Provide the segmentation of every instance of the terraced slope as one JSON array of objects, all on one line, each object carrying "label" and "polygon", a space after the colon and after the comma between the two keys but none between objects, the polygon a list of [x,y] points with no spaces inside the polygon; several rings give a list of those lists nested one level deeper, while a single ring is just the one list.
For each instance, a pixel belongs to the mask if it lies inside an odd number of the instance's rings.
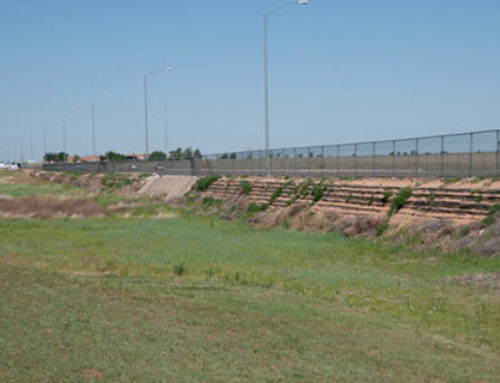
[{"label": "terraced slope", "polygon": [[[294,179],[296,180],[252,178],[222,178],[212,184],[204,194],[222,200],[227,200],[246,195],[249,203],[264,204],[276,207],[285,207],[297,203],[306,203],[314,205],[314,209],[333,209],[344,214],[364,215],[387,215],[392,202],[405,186],[392,183],[373,185],[332,179],[328,180]],[[411,196],[398,213],[413,216],[427,218],[445,218],[464,221],[473,221],[480,220],[487,216],[488,212],[491,207],[500,203],[500,189],[488,188],[472,189],[455,185],[449,188],[445,185],[437,186],[427,186],[414,183],[411,187]],[[250,184],[250,188],[244,184]]]}]

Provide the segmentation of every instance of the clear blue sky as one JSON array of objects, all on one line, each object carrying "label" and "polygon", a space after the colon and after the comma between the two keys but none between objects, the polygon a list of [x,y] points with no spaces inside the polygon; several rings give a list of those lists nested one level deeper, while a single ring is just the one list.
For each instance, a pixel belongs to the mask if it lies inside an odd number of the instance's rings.
[{"label": "clear blue sky", "polygon": [[[60,115],[69,112],[67,145],[70,153],[91,153],[90,99],[110,93],[114,98],[99,104],[97,110],[98,147],[100,151],[108,150],[144,152],[142,74],[169,64],[175,67],[175,72],[151,78],[150,99],[151,149],[163,149],[163,98],[167,88],[170,146],[198,146],[204,153],[262,148],[264,143],[263,92],[262,13],[282,4],[284,0],[85,0],[0,0],[0,158],[11,152],[14,141],[18,151],[22,139],[26,159],[29,153],[30,128],[34,130],[35,154],[40,157],[42,150],[42,125],[48,123],[49,151],[62,150]],[[271,143],[273,147],[337,143],[500,128],[500,0],[311,0],[308,7],[291,7],[270,21]]]}]

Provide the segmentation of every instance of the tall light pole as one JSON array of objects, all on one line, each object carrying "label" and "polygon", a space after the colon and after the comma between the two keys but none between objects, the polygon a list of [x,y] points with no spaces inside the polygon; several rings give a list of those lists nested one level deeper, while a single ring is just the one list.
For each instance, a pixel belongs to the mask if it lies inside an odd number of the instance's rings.
[{"label": "tall light pole", "polygon": [[268,60],[268,19],[280,12],[286,8],[293,5],[306,5],[310,2],[307,0],[294,0],[286,3],[280,7],[273,11],[269,13],[264,13],[263,18],[264,40],[264,88],[265,110],[265,145],[266,167],[266,175],[270,176],[271,171],[270,160],[270,143],[269,120],[269,82],[268,67],[269,69]]},{"label": "tall light pole", "polygon": [[62,130],[63,146],[63,150],[64,162],[67,162],[66,147],[66,116],[63,116],[62,119]]},{"label": "tall light pole", "polygon": [[31,127],[30,132],[30,160],[33,161],[34,161],[34,157],[33,144],[33,130]]},{"label": "tall light pole", "polygon": [[103,100],[108,99],[112,97],[111,95],[107,95],[97,100],[92,100],[91,103],[91,109],[92,129],[92,139],[93,157],[97,157],[96,136],[95,110],[95,106],[96,102]]},{"label": "tall light pole", "polygon": [[144,74],[144,102],[145,124],[145,147],[146,151],[145,156],[146,161],[149,157],[149,143],[148,120],[148,116],[147,85],[147,81],[148,77],[158,73],[171,71],[174,69],[171,67],[168,67],[157,70]]},{"label": "tall light pole", "polygon": [[43,142],[44,152],[44,156],[43,156],[45,159],[45,155],[47,154],[47,148],[46,131],[46,124],[44,124],[43,127]]}]

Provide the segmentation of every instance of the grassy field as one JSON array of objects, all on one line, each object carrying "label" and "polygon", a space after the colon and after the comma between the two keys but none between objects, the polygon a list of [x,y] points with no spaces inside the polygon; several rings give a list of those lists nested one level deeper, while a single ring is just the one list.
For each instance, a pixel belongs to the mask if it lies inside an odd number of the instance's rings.
[{"label": "grassy field", "polygon": [[497,286],[479,283],[458,283],[463,276],[500,273],[500,259],[461,254],[416,253],[406,248],[330,234],[308,234],[278,229],[264,230],[171,209],[167,218],[146,218],[54,219],[45,221],[33,219],[0,219],[0,381],[199,381],[452,382],[495,382],[500,380],[500,292]]}]

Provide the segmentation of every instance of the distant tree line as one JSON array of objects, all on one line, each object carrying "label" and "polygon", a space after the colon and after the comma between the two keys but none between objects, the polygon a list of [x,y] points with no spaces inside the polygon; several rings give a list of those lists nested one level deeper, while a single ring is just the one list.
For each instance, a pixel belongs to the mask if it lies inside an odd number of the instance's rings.
[{"label": "distant tree line", "polygon": [[44,162],[66,162],[68,158],[69,155],[67,153],[63,152],[55,152],[53,153],[46,153],[44,156]]},{"label": "distant tree line", "polygon": [[[170,151],[168,155],[163,151],[154,151],[149,154],[149,161],[158,161],[170,159],[180,160],[181,159],[202,158],[202,152],[198,149],[193,150],[190,146],[184,149],[180,148]],[[129,159],[131,157],[126,155],[112,151],[108,151],[104,156],[100,156],[100,160],[103,161],[109,160],[110,161],[117,161]]]}]

